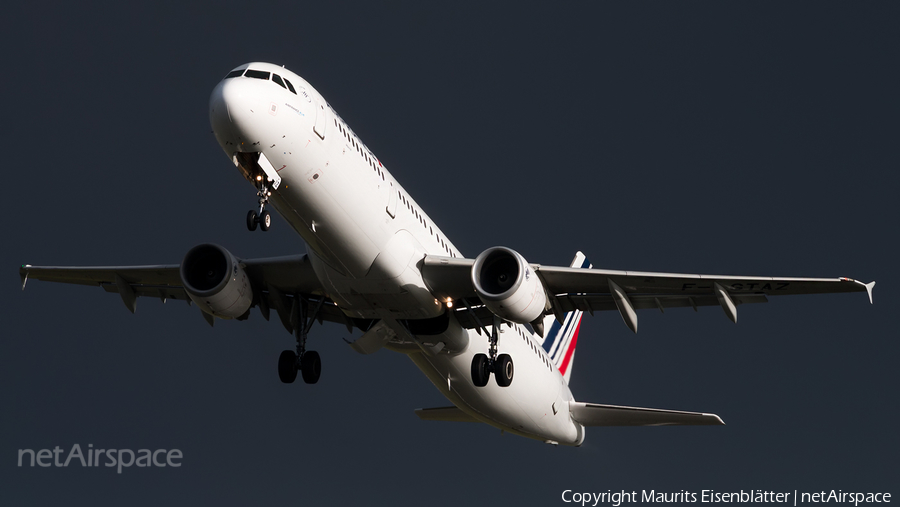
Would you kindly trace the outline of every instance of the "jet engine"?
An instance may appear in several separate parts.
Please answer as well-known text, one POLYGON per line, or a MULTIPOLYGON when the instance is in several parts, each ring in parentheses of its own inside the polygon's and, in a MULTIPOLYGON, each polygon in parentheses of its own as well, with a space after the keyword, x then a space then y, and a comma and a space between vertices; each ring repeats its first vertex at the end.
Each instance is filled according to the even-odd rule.
POLYGON ((223 247, 213 244, 202 244, 192 248, 185 256, 180 268, 180 276, 188 296, 204 311, 220 318, 227 319, 239 317, 246 313, 251 306, 253 294, 248 277, 235 257, 223 247))
POLYGON ((491 312, 505 320, 518 323, 530 323, 539 319, 543 314, 547 305, 547 297, 541 282, 526 260, 518 253, 506 247, 492 247, 481 253, 474 262, 471 275, 475 291, 480 299, 491 312))

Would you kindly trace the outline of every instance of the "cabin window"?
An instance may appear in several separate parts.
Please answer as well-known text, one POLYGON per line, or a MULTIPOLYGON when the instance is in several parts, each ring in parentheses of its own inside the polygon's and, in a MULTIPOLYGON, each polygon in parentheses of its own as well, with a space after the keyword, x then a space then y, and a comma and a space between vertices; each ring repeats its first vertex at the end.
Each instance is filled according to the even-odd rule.
POLYGON ((246 77, 267 80, 269 79, 271 73, 269 72, 254 70, 247 70, 245 76, 246 77))

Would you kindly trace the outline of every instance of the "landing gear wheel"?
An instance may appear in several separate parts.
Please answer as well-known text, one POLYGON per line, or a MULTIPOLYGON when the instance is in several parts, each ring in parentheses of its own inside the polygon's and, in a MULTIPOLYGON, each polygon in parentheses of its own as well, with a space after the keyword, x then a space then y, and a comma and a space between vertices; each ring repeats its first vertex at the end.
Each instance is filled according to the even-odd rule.
POLYGON ((490 373, 488 366, 488 357, 484 354, 477 354, 473 357, 471 371, 473 384, 478 387, 483 387, 487 385, 489 379, 490 373))
POLYGON ((314 351, 306 351, 300 359, 300 368, 304 382, 308 384, 315 384, 319 379, 321 371, 321 361, 318 353, 314 351))
POLYGON ((501 387, 508 387, 512 381, 514 373, 514 368, 512 358, 507 354, 500 354, 494 364, 494 373, 497 384, 501 387))
POLYGON ((280 380, 284 383, 293 383, 297 375, 297 356, 294 351, 289 350, 285 350, 280 355, 278 363, 278 371, 280 380))
POLYGON ((255 231, 257 227, 259 221, 257 213, 255 210, 249 210, 247 217, 247 226, 249 231, 255 231))
POLYGON ((259 221, 261 231, 268 231, 271 225, 271 216, 269 212, 264 210, 259 216, 259 221))

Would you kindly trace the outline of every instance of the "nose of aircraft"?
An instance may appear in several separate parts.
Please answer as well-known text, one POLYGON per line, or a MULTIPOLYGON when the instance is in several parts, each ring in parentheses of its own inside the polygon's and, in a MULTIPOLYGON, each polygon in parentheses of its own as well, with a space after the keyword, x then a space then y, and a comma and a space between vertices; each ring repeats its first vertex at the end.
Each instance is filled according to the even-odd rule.
POLYGON ((264 110, 265 104, 260 103, 260 93, 258 80, 236 77, 224 79, 216 86, 211 94, 209 108, 211 126, 219 141, 223 146, 229 141, 239 145, 241 140, 247 138, 251 117, 264 110))
POLYGON ((214 89, 210 97, 209 106, 209 114, 211 127, 221 143, 225 137, 231 137, 230 126, 230 118, 224 95, 225 84, 230 80, 222 80, 214 89))

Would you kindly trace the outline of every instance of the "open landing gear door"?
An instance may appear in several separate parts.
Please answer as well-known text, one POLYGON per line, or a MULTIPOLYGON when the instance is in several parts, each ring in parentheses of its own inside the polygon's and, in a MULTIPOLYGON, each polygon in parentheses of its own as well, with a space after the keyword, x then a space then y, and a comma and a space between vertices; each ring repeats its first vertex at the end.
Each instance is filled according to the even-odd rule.
POLYGON ((247 153, 235 152, 232 158, 233 163, 242 170, 249 179, 253 180, 254 175, 265 174, 270 185, 273 190, 278 188, 282 180, 277 171, 262 152, 255 153, 247 153), (258 155, 257 160, 253 160, 251 155, 258 155))

